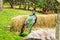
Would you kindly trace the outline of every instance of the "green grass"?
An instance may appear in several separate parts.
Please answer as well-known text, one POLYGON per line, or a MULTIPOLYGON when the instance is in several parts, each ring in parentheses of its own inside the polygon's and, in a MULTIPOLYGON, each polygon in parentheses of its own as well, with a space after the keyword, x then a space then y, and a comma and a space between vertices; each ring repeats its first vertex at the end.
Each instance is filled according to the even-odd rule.
POLYGON ((11 32, 7 33, 9 32, 6 32, 6 27, 11 24, 11 18, 12 18, 19 15, 28 15, 32 13, 31 11, 20 10, 16 9, 11 9, 5 8, 1 11, 0 12, 0 40, 21 40, 22 36, 21 38, 18 34, 15 34, 11 32))

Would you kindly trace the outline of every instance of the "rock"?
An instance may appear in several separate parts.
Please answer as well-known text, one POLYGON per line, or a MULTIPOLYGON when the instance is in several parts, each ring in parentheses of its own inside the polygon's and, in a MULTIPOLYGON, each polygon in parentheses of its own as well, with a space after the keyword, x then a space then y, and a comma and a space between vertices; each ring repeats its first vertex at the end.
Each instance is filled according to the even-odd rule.
POLYGON ((56 40, 55 35, 55 31, 56 33, 55 29, 38 29, 40 30, 35 30, 30 33, 25 39, 26 40, 31 40, 29 39, 34 40, 56 40))

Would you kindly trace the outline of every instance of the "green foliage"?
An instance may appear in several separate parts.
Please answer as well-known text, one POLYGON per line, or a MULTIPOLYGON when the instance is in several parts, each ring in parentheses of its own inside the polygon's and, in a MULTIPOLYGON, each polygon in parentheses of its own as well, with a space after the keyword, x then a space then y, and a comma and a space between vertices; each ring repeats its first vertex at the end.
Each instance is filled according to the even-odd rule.
POLYGON ((42 8, 44 8, 46 3, 46 0, 38 0, 37 7, 42 8))
POLYGON ((23 8, 26 9, 28 4, 28 9, 31 7, 36 10, 36 8, 40 8, 44 9, 48 11, 52 10, 56 12, 57 12, 58 8, 57 4, 58 6, 58 4, 56 0, 4 0, 4 2, 9 2, 9 3, 11 6, 12 9, 14 4, 17 5, 19 5, 20 9, 22 4, 23 6, 23 8))
POLYGON ((7 3, 8 1, 7 0, 3 0, 3 3, 7 3))
POLYGON ((54 10, 56 13, 57 9, 57 5, 58 5, 56 0, 49 0, 51 1, 47 2, 47 7, 46 5, 47 9, 48 10, 54 10))

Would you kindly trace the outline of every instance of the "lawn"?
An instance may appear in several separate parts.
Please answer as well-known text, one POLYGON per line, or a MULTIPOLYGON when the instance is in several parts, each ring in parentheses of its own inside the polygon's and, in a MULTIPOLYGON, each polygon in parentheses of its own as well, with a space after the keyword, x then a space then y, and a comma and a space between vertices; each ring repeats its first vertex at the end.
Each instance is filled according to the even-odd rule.
MULTIPOLYGON (((6 27, 11 24, 11 18, 12 18, 19 15, 28 15, 32 13, 31 11, 22 10, 16 9, 5 8, 1 11, 0 12, 0 40, 21 40, 22 37, 21 37, 16 34, 9 32, 10 33, 6 32, 6 27)), ((39 14, 38 12, 37 14, 39 14)))

